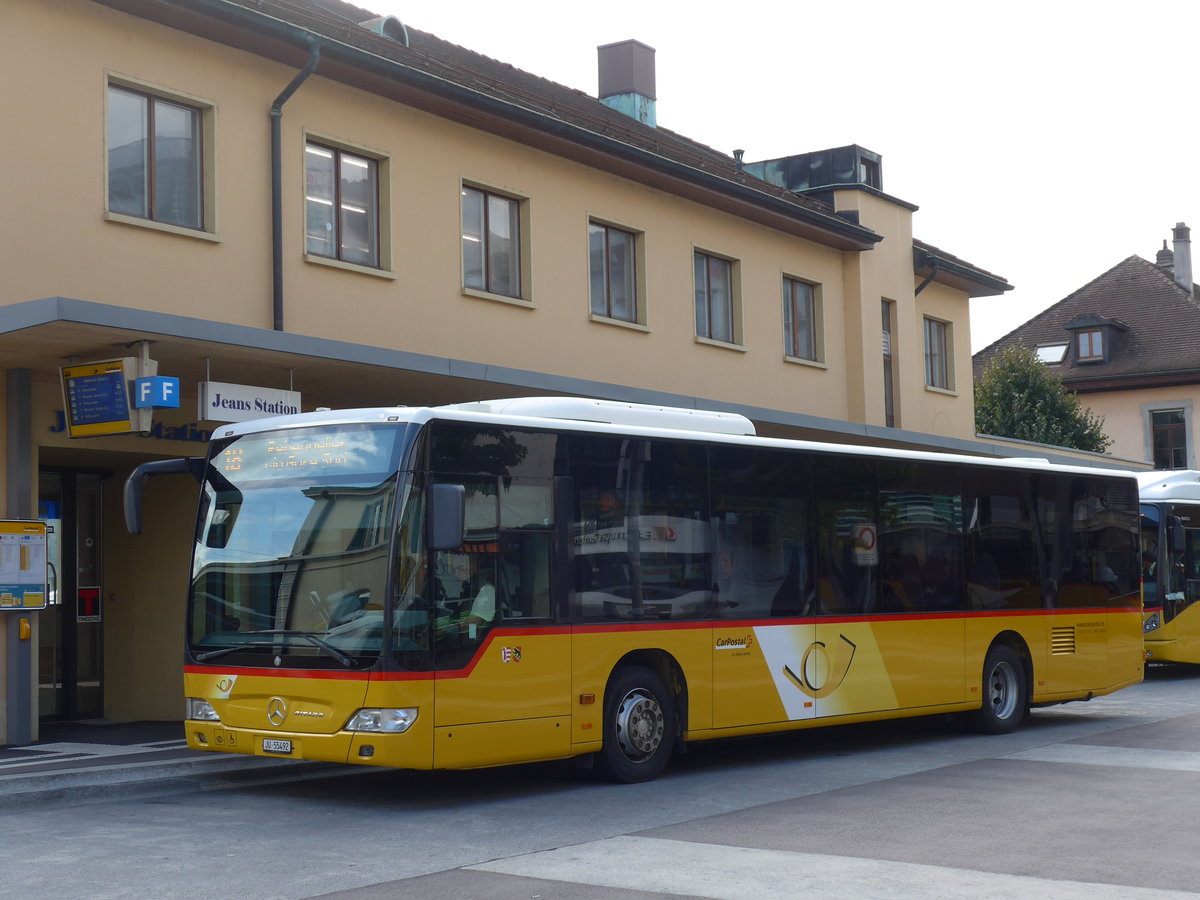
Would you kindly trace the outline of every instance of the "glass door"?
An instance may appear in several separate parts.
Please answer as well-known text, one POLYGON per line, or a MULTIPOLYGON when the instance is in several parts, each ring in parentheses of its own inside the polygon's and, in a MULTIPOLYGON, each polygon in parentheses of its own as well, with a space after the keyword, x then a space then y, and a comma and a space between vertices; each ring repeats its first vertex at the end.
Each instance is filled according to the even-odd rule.
POLYGON ((102 585, 100 580, 101 496, 101 476, 96 473, 72 470, 42 470, 39 481, 39 517, 48 523, 49 604, 41 614, 39 633, 39 713, 42 718, 69 719, 100 717, 103 711, 102 678, 102 585))

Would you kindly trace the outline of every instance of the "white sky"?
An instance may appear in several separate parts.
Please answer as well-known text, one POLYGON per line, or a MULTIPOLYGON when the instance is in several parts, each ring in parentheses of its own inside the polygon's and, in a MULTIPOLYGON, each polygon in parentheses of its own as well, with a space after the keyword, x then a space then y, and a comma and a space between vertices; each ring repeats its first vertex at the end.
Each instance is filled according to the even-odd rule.
POLYGON ((984 3, 977 0, 766 0, 751 4, 612 0, 589 4, 550 0, 455 0, 356 0, 363 7, 593 96, 597 84, 596 46, 632 38, 656 48, 657 124, 726 153, 742 147, 749 162, 855 143, 883 155, 883 190, 921 207, 914 217, 914 236, 1010 281, 1013 292, 971 301, 972 351, 977 351, 1132 254, 1151 260, 1178 220, 1191 224, 1200 243, 1200 186, 1193 82, 1200 10, 1197 0, 1012 0, 984 3))

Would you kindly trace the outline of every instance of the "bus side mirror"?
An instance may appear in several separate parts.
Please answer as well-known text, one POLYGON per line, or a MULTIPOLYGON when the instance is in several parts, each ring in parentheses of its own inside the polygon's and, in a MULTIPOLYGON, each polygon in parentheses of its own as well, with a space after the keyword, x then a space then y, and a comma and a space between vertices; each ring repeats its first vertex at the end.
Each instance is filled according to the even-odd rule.
POLYGON ((203 476, 205 458, 174 458, 148 462, 137 466, 129 476, 124 487, 124 509, 127 531, 132 535, 141 535, 143 485, 146 479, 153 476, 169 474, 191 474, 199 484, 203 476))
POLYGON ((460 484, 432 484, 427 489, 427 516, 426 543, 429 550, 455 550, 463 545, 465 537, 465 487, 460 484))

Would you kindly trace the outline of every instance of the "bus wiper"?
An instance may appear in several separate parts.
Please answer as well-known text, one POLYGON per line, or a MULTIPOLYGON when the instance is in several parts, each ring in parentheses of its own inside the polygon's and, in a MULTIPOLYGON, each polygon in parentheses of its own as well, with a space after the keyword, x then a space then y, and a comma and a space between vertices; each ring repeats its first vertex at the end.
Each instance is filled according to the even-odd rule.
MULTIPOLYGON (((320 650, 335 658, 347 668, 357 667, 358 662, 355 658, 308 632, 296 630, 264 630, 246 633, 256 635, 278 635, 303 638, 320 650)), ((240 643, 236 645, 205 652, 196 656, 197 661, 204 661, 234 652, 246 647, 274 646, 271 642, 256 641, 240 643)))
POLYGON ((203 652, 195 655, 196 661, 204 661, 232 653, 248 647, 269 647, 273 646, 273 642, 261 641, 255 642, 243 642, 235 645, 203 652))

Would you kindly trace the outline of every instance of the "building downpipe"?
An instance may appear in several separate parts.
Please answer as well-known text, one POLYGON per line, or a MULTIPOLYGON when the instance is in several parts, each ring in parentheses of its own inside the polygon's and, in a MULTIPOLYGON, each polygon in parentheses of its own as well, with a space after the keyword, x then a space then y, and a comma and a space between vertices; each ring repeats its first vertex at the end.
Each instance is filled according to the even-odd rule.
POLYGON ((307 63, 277 97, 270 108, 271 138, 272 252, 272 294, 273 328, 277 331, 284 331, 282 192, 282 107, 308 77, 316 70, 320 55, 320 41, 313 38, 309 46, 309 57, 307 63))

